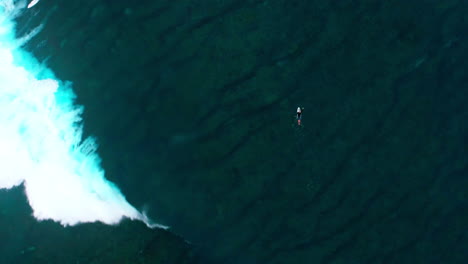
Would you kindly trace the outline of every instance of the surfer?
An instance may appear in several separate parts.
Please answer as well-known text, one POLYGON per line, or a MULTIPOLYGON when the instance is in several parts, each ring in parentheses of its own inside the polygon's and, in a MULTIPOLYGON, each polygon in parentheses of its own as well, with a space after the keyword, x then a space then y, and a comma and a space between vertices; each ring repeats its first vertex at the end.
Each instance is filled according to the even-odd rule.
POLYGON ((299 107, 297 109, 297 117, 296 115, 297 119, 297 122, 299 126, 301 126, 301 122, 302 112, 303 108, 299 107))
POLYGON ((39 0, 34 0, 30 2, 27 7, 28 9, 31 8, 39 2, 39 0))

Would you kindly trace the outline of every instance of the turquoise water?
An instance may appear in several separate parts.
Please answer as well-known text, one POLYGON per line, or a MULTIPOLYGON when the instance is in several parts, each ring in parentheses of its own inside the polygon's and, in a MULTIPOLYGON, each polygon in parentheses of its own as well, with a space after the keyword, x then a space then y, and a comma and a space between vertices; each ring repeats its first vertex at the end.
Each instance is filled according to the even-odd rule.
MULTIPOLYGON (((0 236, 5 238, 0 248, 4 263, 243 263, 465 263, 467 240, 467 116, 466 61, 468 57, 465 34, 467 5, 461 1, 389 1, 155 1, 123 2, 85 1, 65 3, 42 0, 30 9, 24 9, 16 19, 16 41, 41 25, 41 30, 21 47, 54 73, 53 78, 64 84, 70 82, 76 98, 67 100, 83 107, 83 138, 91 136, 97 140, 98 169, 124 199, 135 216, 142 212, 159 223, 170 227, 168 231, 147 228, 142 222, 124 220, 120 225, 86 224, 66 228, 53 221, 36 222, 21 186, 10 191, 2 190, 0 198, 0 236), (301 127, 296 124, 295 110, 304 107, 301 127)), ((75 206, 65 206, 65 210, 76 213, 75 206)), ((72 185, 59 190, 74 192, 72 185)), ((58 173, 57 179, 70 183, 58 173)), ((48 188, 49 178, 41 181, 48 188)), ((43 167, 46 175, 51 164, 43 167)))

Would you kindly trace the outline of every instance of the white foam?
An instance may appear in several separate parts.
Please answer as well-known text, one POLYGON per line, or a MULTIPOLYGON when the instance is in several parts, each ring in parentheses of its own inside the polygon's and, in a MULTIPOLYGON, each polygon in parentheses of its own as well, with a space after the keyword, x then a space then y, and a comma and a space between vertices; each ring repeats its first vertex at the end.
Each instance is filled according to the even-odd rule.
MULTIPOLYGON (((34 58, 23 51, 14 36, 12 18, 18 11, 10 1, 0 1, 0 188, 10 188, 23 184, 35 218, 39 220, 51 219, 65 225, 74 225, 79 223, 99 221, 108 224, 117 224, 123 218, 141 220, 151 227, 165 227, 154 224, 145 216, 128 203, 118 188, 104 177, 104 171, 100 166, 100 159, 96 153, 97 145, 92 138, 82 139, 81 115, 82 108, 74 104, 74 95, 69 85, 57 80, 50 70, 38 64, 34 58)), ((38 3, 34 0, 28 7, 38 3)), ((27 34, 28 39, 34 35, 27 34)), ((19 43, 25 40, 20 38, 19 43)))

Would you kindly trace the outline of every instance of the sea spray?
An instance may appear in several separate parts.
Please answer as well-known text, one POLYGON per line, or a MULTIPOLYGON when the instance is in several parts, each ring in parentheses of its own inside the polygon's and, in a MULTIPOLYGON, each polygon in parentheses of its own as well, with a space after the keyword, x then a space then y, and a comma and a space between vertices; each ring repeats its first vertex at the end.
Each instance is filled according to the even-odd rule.
POLYGON ((22 50, 21 45, 30 38, 37 34, 40 27, 33 30, 24 37, 15 39, 13 18, 26 6, 26 2, 20 7, 10 0, 0 0, 0 188, 10 188, 23 184, 35 218, 42 220, 50 219, 59 222, 64 226, 99 221, 108 224, 117 224, 123 217, 143 221, 148 227, 167 228, 154 223, 128 203, 116 185, 106 180, 96 151, 97 145, 93 138, 82 139, 82 107, 73 104, 75 97, 70 84, 59 81, 50 70, 36 61, 33 56, 22 50))

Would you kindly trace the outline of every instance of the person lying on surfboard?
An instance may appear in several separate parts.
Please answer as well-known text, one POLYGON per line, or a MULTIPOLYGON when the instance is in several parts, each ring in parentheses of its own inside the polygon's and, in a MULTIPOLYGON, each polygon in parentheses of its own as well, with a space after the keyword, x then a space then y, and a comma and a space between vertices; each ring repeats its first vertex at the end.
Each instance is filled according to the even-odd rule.
POLYGON ((299 107, 297 109, 297 122, 299 126, 301 126, 301 122, 302 112, 303 108, 299 107))

